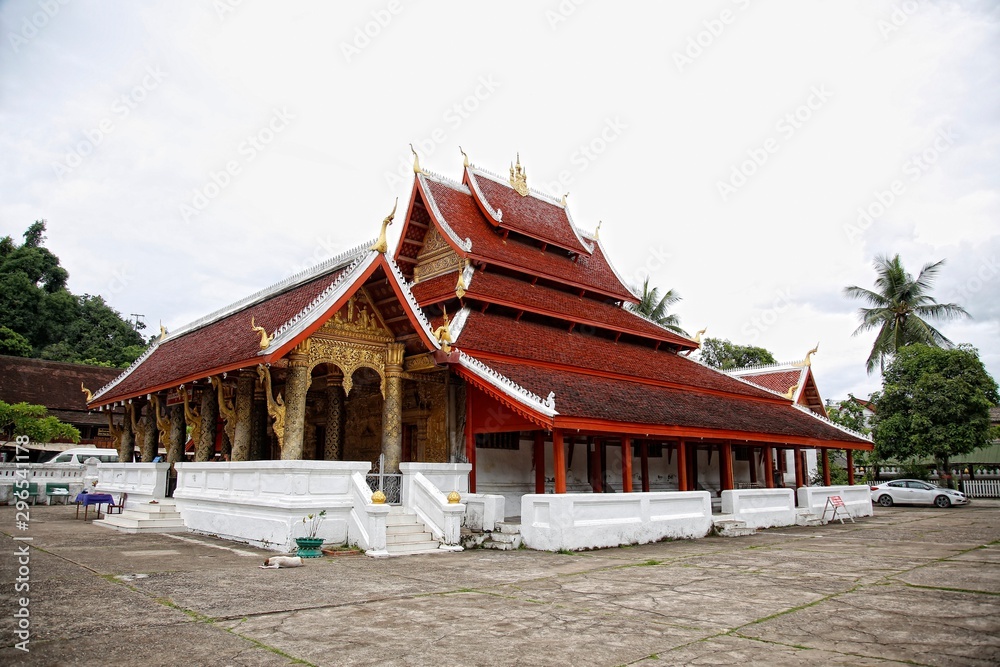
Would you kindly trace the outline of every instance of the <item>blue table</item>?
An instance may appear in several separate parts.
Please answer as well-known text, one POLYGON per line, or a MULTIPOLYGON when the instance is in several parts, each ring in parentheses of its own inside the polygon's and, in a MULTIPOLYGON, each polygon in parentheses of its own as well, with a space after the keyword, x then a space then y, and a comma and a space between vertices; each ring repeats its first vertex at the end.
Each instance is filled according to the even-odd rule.
POLYGON ((106 504, 110 505, 114 503, 114 499, 111 494, 101 493, 81 493, 76 496, 75 502, 76 504, 76 518, 79 518, 79 509, 82 503, 85 509, 85 514, 84 519, 86 522, 90 505, 97 505, 98 516, 100 516, 100 504, 106 504))

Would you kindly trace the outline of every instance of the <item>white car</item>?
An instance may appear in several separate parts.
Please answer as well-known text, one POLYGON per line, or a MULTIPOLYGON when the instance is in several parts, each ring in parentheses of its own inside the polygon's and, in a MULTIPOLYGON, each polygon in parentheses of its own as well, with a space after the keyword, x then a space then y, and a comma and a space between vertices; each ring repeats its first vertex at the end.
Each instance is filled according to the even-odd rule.
POLYGON ((946 508, 955 505, 966 505, 971 501, 962 493, 958 491, 933 485, 924 481, 909 479, 900 479, 871 486, 871 497, 873 502, 885 507, 889 507, 897 503, 902 504, 916 504, 935 505, 942 508, 946 508))

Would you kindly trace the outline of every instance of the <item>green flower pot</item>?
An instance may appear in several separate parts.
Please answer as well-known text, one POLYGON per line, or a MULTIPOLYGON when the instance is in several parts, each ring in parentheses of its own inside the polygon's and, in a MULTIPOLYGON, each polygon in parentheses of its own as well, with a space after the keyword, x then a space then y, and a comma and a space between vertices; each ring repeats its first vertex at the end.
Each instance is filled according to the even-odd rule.
POLYGON ((321 546, 324 540, 320 538, 300 537, 295 539, 297 546, 297 555, 303 558, 318 558, 322 556, 321 546))

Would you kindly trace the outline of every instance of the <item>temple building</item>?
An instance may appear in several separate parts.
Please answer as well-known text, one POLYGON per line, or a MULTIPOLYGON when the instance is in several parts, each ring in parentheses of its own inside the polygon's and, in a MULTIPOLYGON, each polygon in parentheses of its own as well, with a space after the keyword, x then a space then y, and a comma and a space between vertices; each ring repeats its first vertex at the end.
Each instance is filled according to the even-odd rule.
POLYGON ((758 386, 755 378, 719 372, 687 357, 699 345, 625 309, 640 299, 612 265, 597 233, 578 229, 565 202, 530 189, 519 161, 505 178, 473 166, 467 160, 458 182, 423 170, 415 158, 412 193, 403 213, 401 239, 391 253, 385 234, 397 211, 383 221, 380 238, 161 336, 133 366, 94 394, 89 406, 120 413, 116 436, 125 461, 136 447, 151 462, 159 441, 171 462, 182 461, 187 429, 196 443, 195 461, 211 461, 218 446, 230 461, 292 460, 384 462, 384 472, 395 473, 408 462, 470 464, 467 493, 503 495, 507 514, 517 516, 523 494, 707 490, 714 494, 743 486, 774 487, 788 451, 796 487, 807 483, 801 453, 806 450, 871 450, 871 440, 827 421, 807 365, 796 369, 800 388, 758 386))

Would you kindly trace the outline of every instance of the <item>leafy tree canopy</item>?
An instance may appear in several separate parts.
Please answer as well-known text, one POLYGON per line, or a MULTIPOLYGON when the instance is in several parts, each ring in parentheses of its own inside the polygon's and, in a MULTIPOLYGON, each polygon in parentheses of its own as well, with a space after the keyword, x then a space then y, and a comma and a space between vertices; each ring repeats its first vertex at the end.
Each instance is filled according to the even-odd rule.
POLYGON ((636 304, 627 304, 627 309, 657 323, 667 329, 684 336, 689 336, 680 326, 679 316, 674 313, 669 313, 669 308, 683 299, 672 288, 661 294, 658 287, 649 287, 649 278, 647 277, 643 284, 641 301, 636 304))
POLYGON ((763 365, 777 363, 771 352, 761 347, 735 344, 727 340, 712 338, 706 338, 701 341, 700 358, 706 365, 722 370, 728 370, 753 365, 763 365))
POLYGON ((44 246, 46 225, 44 220, 38 220, 25 231, 23 244, 17 246, 10 236, 0 239, 0 354, 12 354, 64 361, 88 363, 94 361, 119 367, 127 366, 141 354, 145 346, 142 336, 99 296, 72 294, 67 288, 68 272, 60 266, 59 259, 44 246))
POLYGON ((882 392, 875 395, 874 439, 878 458, 902 461, 915 458, 932 457, 947 471, 950 457, 969 453, 988 444, 996 434, 990 424, 989 409, 1000 400, 997 383, 987 372, 974 347, 964 345, 948 350, 917 344, 900 348, 884 372, 882 392))
POLYGON ((871 429, 866 425, 865 421, 864 408, 858 403, 853 394, 849 394, 849 398, 841 401, 833 406, 828 405, 826 410, 831 421, 851 429, 857 432, 867 435, 871 433, 871 429))
POLYGON ((55 417, 48 415, 44 406, 30 404, 23 402, 12 404, 0 401, 0 431, 6 434, 10 438, 25 435, 35 442, 49 442, 55 439, 68 439, 75 443, 80 441, 80 433, 76 428, 59 420, 55 417))

